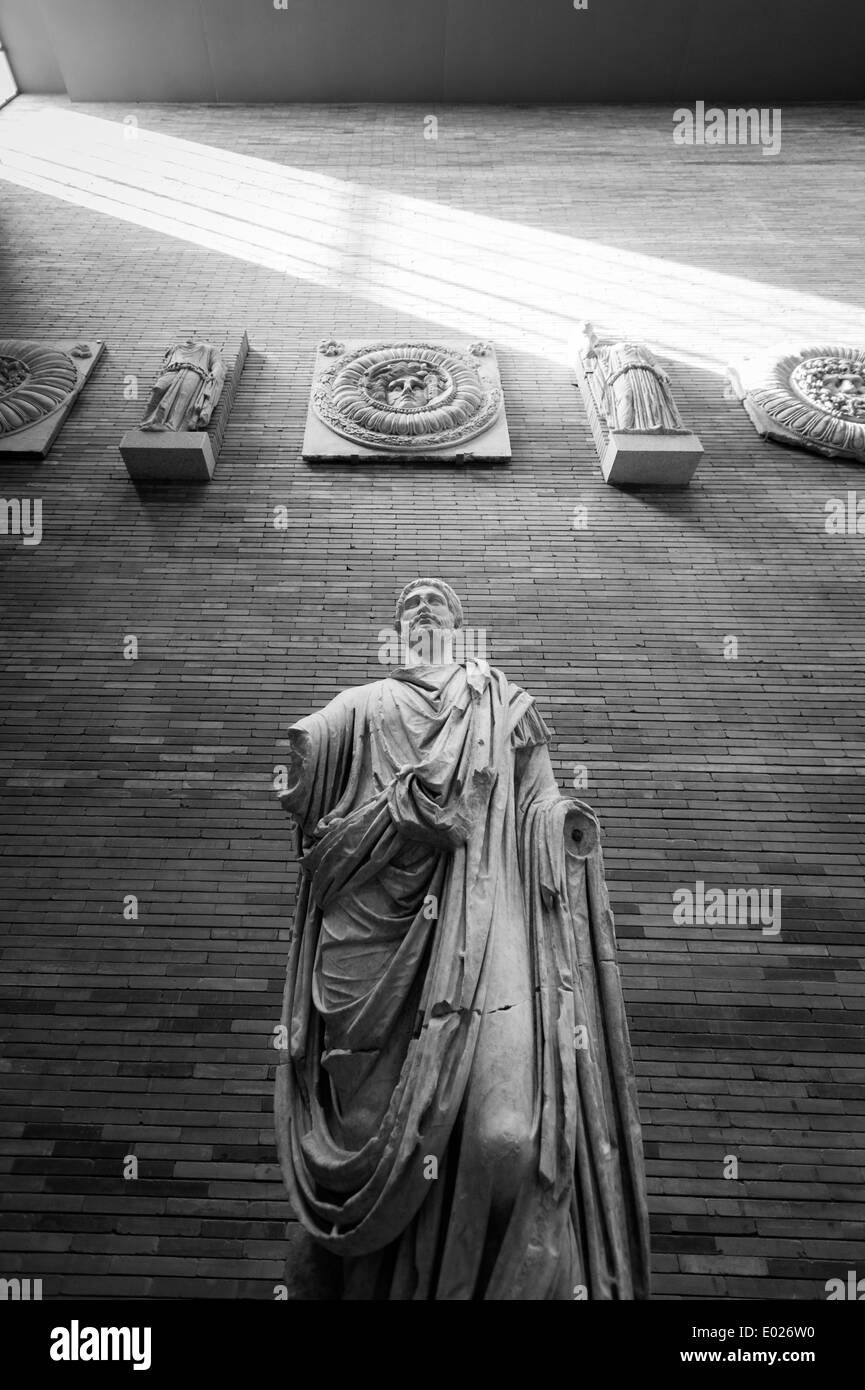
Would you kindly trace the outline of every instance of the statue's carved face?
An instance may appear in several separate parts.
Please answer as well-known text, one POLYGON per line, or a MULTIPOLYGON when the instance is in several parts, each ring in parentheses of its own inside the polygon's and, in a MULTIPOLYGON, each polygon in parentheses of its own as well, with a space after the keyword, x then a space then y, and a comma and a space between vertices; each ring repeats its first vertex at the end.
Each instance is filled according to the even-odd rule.
POLYGON ((383 369, 379 366, 371 372, 367 381, 367 389, 370 397, 386 402, 389 409, 396 412, 411 413, 429 408, 430 402, 447 386, 447 379, 430 369, 428 365, 420 361, 392 361, 383 369))
POLYGON ((445 596, 437 587, 423 585, 412 589, 404 599, 400 613, 400 622, 406 628, 410 637, 416 633, 428 629, 453 630, 455 619, 445 596))
POLYGON ((865 378, 861 372, 853 370, 842 373, 830 374, 825 379, 825 383, 830 390, 836 390, 848 394, 862 395, 865 390, 865 378))
POLYGON ((424 403, 426 398, 425 379, 420 375, 413 372, 394 376, 387 384, 386 391, 389 406, 398 408, 401 406, 424 403))
POLYGON ((865 365, 861 360, 826 357, 814 357, 805 359, 793 372, 792 383, 806 400, 828 413, 844 418, 856 420, 865 420, 865 365))

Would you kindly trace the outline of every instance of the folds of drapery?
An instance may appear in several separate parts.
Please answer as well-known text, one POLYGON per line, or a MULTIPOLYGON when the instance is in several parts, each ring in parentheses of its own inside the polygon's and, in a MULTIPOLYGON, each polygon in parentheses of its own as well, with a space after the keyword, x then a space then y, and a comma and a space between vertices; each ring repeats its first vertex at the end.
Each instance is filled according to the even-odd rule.
POLYGON ((539 992, 538 1024, 541 1054, 540 1175, 556 1208, 568 1192, 587 1298, 594 1300, 648 1298, 649 1294, 649 1238, 641 1132, 633 1067, 597 820, 590 808, 580 801, 554 798, 524 801, 525 809, 520 826, 520 861, 539 992), (583 844, 577 848, 565 834, 565 821, 574 821, 581 827, 583 844))
MULTIPOLYGON (((509 788, 497 772, 507 764, 511 733, 530 700, 522 693, 514 700, 499 673, 479 690, 463 678, 456 697, 433 720, 436 739, 428 738, 418 718, 416 744, 426 744, 421 764, 399 766, 376 797, 354 807, 364 765, 382 756, 387 734, 395 747, 390 760, 399 762, 401 728, 414 720, 413 693, 385 682, 342 697, 298 726, 305 771, 285 801, 308 827, 318 821, 306 852, 282 1016, 289 1044, 277 1073, 276 1116, 280 1158, 292 1201, 307 1228, 328 1248, 341 1255, 364 1255, 399 1237, 428 1194, 421 1167, 430 1157, 441 1163, 465 1090, 484 1002, 486 950, 493 903, 491 891, 509 788), (380 988, 383 996, 394 983, 397 967, 404 983, 416 984, 417 1019, 382 1123, 359 1148, 347 1149, 334 1135, 327 1080, 321 1060, 326 1048, 321 1014, 310 1005, 316 993, 316 953, 327 902, 364 888, 371 860, 383 875, 402 842, 417 840, 437 849, 430 875, 440 886, 435 919, 418 912, 380 988), (397 719, 388 704, 401 704, 397 719)), ((360 1053, 376 1039, 355 1031, 354 1044, 360 1053)), ((380 1018, 367 1012, 367 1021, 374 1034, 380 1018)))
MULTIPOLYGON (((306 830, 306 851, 282 1015, 289 1042, 278 1067, 276 1121, 281 1164, 296 1213, 323 1246, 347 1257, 370 1255, 406 1235, 395 1265, 441 1249, 448 1184, 419 1181, 419 1165, 434 1156, 442 1172, 455 1158, 447 1149, 466 1090, 484 1005, 491 893, 510 796, 535 992, 539 1143, 538 1182, 521 1194, 484 1298, 573 1298, 561 1290, 562 1242, 575 1245, 573 1261, 591 1299, 648 1297, 648 1248, 641 1145, 634 1081, 596 822, 588 807, 558 797, 545 744, 549 734, 529 698, 496 675, 484 697, 470 687, 459 717, 431 749, 425 767, 399 766, 377 793, 356 803, 381 731, 380 687, 351 692, 297 726, 304 767, 288 803, 306 830), (386 1045, 382 1029, 398 1029, 401 1005, 417 1015, 412 1028, 402 1016, 402 1053, 382 1123, 358 1146, 346 1148, 334 1116, 322 1015, 315 1006, 317 955, 328 905, 361 900, 376 879, 389 882, 401 845, 413 839, 430 847, 429 884, 438 908, 434 919, 417 910, 380 980, 356 1008, 337 1012, 331 1026, 345 1022, 343 1041, 358 1055, 386 1045), (564 833, 568 813, 586 828, 582 849, 566 855, 564 833), (514 750, 524 749, 522 785, 517 799, 502 770, 513 767, 514 750)), ((404 1270, 404 1287, 418 1282, 404 1270)))

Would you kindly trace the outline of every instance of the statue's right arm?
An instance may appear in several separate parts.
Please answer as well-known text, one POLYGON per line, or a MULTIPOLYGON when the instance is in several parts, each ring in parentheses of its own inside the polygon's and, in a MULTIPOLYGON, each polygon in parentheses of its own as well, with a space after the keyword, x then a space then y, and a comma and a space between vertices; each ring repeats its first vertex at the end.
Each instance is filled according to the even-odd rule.
POLYGON ((302 822, 309 793, 309 782, 312 769, 313 741, 309 733, 301 727, 292 727, 287 732, 289 747, 286 757, 287 779, 286 789, 280 794, 279 799, 284 810, 302 822))
POLYGON ((285 786, 279 797, 281 804, 305 833, 312 830, 320 819, 331 811, 343 793, 351 767, 360 730, 366 727, 369 687, 359 687, 340 693, 325 706, 295 722, 287 731, 282 756, 286 767, 285 786))

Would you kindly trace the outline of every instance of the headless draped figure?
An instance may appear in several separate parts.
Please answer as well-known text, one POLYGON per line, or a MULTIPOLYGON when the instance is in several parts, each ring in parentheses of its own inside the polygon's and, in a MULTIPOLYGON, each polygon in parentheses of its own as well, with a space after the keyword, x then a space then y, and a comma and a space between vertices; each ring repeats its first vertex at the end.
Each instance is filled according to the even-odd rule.
POLYGON ((146 431, 196 431, 205 429, 221 394, 226 374, 226 366, 220 354, 212 344, 191 337, 169 348, 165 353, 159 374, 152 389, 140 428, 146 431))
POLYGON ((591 386, 598 407, 610 429, 622 432, 671 433, 687 432, 672 394, 669 378, 658 365, 651 353, 641 345, 627 342, 601 345, 591 324, 584 324, 583 331, 586 343, 584 357, 587 368, 591 367, 591 386))

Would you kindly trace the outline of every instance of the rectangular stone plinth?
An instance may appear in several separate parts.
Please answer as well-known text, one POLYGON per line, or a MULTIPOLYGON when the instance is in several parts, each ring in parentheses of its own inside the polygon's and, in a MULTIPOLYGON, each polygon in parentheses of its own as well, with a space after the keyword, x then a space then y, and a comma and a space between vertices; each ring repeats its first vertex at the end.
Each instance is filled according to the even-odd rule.
POLYGON ((216 462, 208 432, 150 431, 135 429, 125 434, 120 445, 120 451, 131 478, 142 481, 210 482, 216 462))
POLYGON ((704 452, 700 439, 693 433, 655 433, 610 430, 599 410, 590 383, 590 375, 582 356, 578 352, 574 366, 575 375, 587 413, 605 482, 613 486, 685 487, 689 485, 704 452))
POLYGON ((703 454, 701 442, 695 434, 664 435, 633 433, 621 433, 613 431, 610 435, 601 463, 604 480, 611 485, 652 486, 688 486, 703 454))
MULTIPOLYGON (((45 457, 61 429, 77 398, 93 371, 105 348, 104 340, 43 340, 16 339, 3 341, 3 354, 15 356, 16 348, 32 348, 51 349, 66 354, 74 365, 77 375, 77 383, 59 407, 50 414, 23 429, 0 436, 0 457, 7 456, 11 459, 40 459, 45 457)), ((34 384, 38 386, 40 377, 36 374, 34 384)), ((10 398, 14 405, 14 393, 10 393, 10 398)))
MULTIPOLYGON (((410 448, 386 447, 345 436, 329 426, 317 413, 313 402, 321 379, 336 361, 380 340, 370 338, 320 344, 316 352, 302 453, 303 460, 309 463, 359 463, 408 464, 420 462, 450 464, 503 464, 511 461, 511 446, 503 395, 498 413, 483 430, 452 445, 438 446, 427 442, 410 448)), ((495 349, 490 343, 479 344, 435 338, 432 346, 468 356, 475 365, 483 387, 492 392, 501 393, 501 381, 495 349)), ((411 340, 396 338, 393 344, 411 346, 411 340)))
POLYGON ((213 475, 230 413, 249 349, 247 334, 243 332, 240 339, 236 339, 223 350, 227 370, 223 389, 206 431, 150 431, 137 428, 126 433, 120 443, 120 451, 130 477, 137 481, 155 482, 208 483, 213 475))

